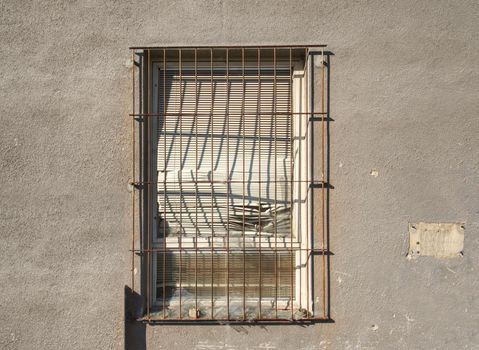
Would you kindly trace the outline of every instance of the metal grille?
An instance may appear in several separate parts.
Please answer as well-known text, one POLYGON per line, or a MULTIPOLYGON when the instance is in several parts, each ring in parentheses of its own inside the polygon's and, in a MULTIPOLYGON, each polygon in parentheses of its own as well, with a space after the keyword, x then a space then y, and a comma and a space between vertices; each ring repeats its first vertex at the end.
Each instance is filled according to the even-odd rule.
POLYGON ((325 63, 324 49, 322 45, 313 47, 269 47, 131 48, 135 65, 132 75, 133 101, 132 124, 133 142, 132 191, 133 226, 132 249, 132 290, 136 279, 135 263, 141 267, 140 290, 145 299, 145 320, 151 322, 299 322, 327 320, 326 287, 326 142, 325 63), (316 121, 320 121, 321 178, 318 182, 312 166, 316 121), (313 191, 319 183, 321 191, 319 220, 314 208, 317 197, 313 191), (320 55, 320 69, 314 69, 314 57, 320 55), (316 84, 320 92, 315 94, 316 84))

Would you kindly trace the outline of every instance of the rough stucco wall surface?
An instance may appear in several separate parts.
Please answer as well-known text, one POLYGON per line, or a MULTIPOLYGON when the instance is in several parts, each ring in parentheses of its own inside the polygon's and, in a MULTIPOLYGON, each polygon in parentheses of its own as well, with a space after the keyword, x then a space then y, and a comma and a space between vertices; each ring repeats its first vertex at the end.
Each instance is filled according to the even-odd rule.
POLYGON ((221 326, 147 326, 144 341, 131 348, 182 349, 468 349, 479 348, 479 236, 479 116, 479 5, 477 1, 196 1, 117 2, 107 1, 24 1, 5 0, 0 3, 0 124, 0 199, 0 347, 6 349, 124 349, 123 288, 129 281, 130 196, 128 192, 130 83, 129 46, 160 44, 250 44, 327 43, 334 55, 331 62, 331 181, 334 187, 331 194, 331 302, 333 323, 306 327, 292 326, 239 327, 221 326), (462 222, 466 223, 464 257, 444 260, 429 258, 406 260, 408 222, 462 222))

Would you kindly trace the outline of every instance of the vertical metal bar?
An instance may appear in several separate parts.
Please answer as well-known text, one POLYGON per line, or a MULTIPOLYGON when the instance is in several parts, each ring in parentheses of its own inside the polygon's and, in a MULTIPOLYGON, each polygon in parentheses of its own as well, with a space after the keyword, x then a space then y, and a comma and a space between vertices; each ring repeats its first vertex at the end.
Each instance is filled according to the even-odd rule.
MULTIPOLYGON (((290 120, 288 121, 290 125, 290 182, 290 236, 291 258, 291 281, 290 279, 291 287, 291 317, 293 320, 294 314, 293 297, 294 293, 293 282, 293 277, 294 264, 292 256, 293 254, 293 213, 293 207, 294 203, 293 198, 294 174, 294 169, 293 162, 294 152, 293 148, 294 142, 293 127, 296 120, 293 116, 293 108, 292 103, 293 99, 292 97, 293 89, 292 84, 293 86, 292 76, 293 78, 292 57, 292 49, 290 46, 289 51, 289 62, 290 90, 290 105, 289 107, 291 115, 289 116, 290 120)), ((302 185, 299 183, 299 187, 302 185)), ((300 220, 299 216, 297 220, 300 220)), ((298 253, 301 255, 302 252, 298 253)), ((298 115, 299 119, 301 117, 298 115)), ((297 203, 300 205, 300 202, 297 203)), ((299 235, 299 232, 296 233, 299 235)), ((301 298, 301 295, 298 297, 301 298)))
POLYGON ((324 87, 325 81, 324 56, 324 50, 322 50, 321 61, 322 59, 321 70, 321 94, 322 132, 322 149, 321 153, 322 161, 322 182, 321 193, 322 201, 321 208, 322 224, 322 270, 323 276, 322 280, 323 298, 323 317, 326 318, 326 279, 325 244, 325 134, 326 136, 325 129, 325 101, 325 91, 324 87))
POLYGON ((276 47, 273 50, 273 113, 274 119, 270 122, 274 122, 274 235, 275 243, 274 260, 275 282, 275 317, 278 318, 278 265, 277 242, 277 234, 278 236, 277 228, 278 224, 277 217, 277 118, 276 114, 277 92, 277 82, 276 59, 276 47))
POLYGON ((261 50, 259 47, 257 50, 257 82, 258 86, 257 105, 258 129, 259 139, 258 156, 259 160, 258 179, 259 194, 258 211, 258 218, 259 240, 259 319, 263 318, 262 317, 262 241, 261 212, 261 50))
MULTIPOLYGON (((293 201, 292 197, 293 193, 293 187, 292 185, 290 190, 291 194, 291 202, 292 204, 290 210, 290 270, 290 295, 291 319, 295 318, 294 317, 294 261, 293 257, 295 253, 293 251, 293 238, 294 240, 293 231, 293 201)), ((292 95, 293 91, 292 84, 293 86, 292 75, 293 72, 292 67, 292 50, 293 49, 289 48, 289 84, 290 82, 289 91, 289 107, 288 107, 290 114, 288 117, 288 121, 292 128, 297 119, 294 119, 292 114, 293 110, 292 109, 293 99, 292 95)), ((294 169, 290 169, 291 182, 293 181, 294 173, 294 169)), ((300 182, 298 187, 302 186, 300 182)), ((300 200, 297 204, 300 205, 300 200)), ((300 219, 298 216, 298 220, 300 219)))
MULTIPOLYGON (((135 289, 135 226, 135 188, 132 184, 132 245, 131 268, 131 288, 133 292, 135 289)), ((135 145, 136 141, 135 128, 135 119, 136 118, 132 117, 132 174, 131 181, 133 185, 135 182, 136 154, 136 149, 135 145)), ((132 50, 132 114, 135 114, 135 50, 132 50)))
POLYGON ((227 132, 226 130, 227 144, 227 167, 227 206, 227 243, 226 276, 227 276, 226 281, 227 312, 227 319, 230 320, 229 294, 229 285, 230 281, 229 270, 230 241, 230 203, 230 177, 229 144, 229 50, 227 47, 226 52, 226 115, 226 124, 227 132))
POLYGON ((163 139, 164 143, 163 147, 164 157, 164 172, 163 181, 164 179, 163 188, 163 196, 164 202, 163 207, 164 211, 163 224, 163 268, 162 272, 163 288, 163 301, 162 305, 163 313, 163 318, 167 317, 166 316, 166 251, 167 247, 166 230, 167 218, 166 195, 166 189, 167 149, 166 143, 167 129, 166 116, 167 112, 166 91, 166 51, 167 50, 163 49, 163 113, 163 125, 164 135, 163 139))
POLYGON ((242 96, 242 103, 241 107, 242 121, 242 181, 242 196, 243 204, 242 202, 243 220, 243 259, 243 320, 247 319, 246 318, 246 255, 245 238, 246 234, 245 229, 245 137, 245 125, 246 121, 245 116, 245 59, 245 51, 242 47, 242 89, 243 87, 242 96))
POLYGON ((210 115, 211 137, 211 201, 211 260, 211 318, 214 319, 214 260, 214 196, 214 177, 213 173, 214 169, 214 149, 213 145, 214 141, 213 136, 213 128, 214 124, 213 115, 214 102, 213 83, 213 50, 214 49, 210 48, 210 88, 211 96, 210 115))
MULTIPOLYGON (((312 99, 310 91, 310 86, 311 82, 310 78, 310 71, 309 52, 307 48, 304 49, 306 71, 304 75, 304 79, 306 80, 306 104, 305 109, 307 113, 306 116, 308 118, 307 127, 307 132, 311 139, 313 124, 313 114, 308 114, 308 112, 313 112, 311 108, 310 99, 312 99)), ((315 227, 311 227, 311 231, 307 238, 306 243, 307 254, 306 257, 306 282, 307 298, 306 302, 307 306, 307 318, 309 318, 310 304, 310 295, 311 291, 310 284, 310 277, 309 266, 312 262, 312 256, 310 246, 310 240, 311 242, 311 248, 313 248, 313 240, 311 239, 314 233, 313 228, 315 227)), ((312 148, 308 141, 306 144, 306 158, 310 163, 310 169, 312 169, 312 163, 310 158, 310 154, 312 154, 312 148)), ((311 201, 314 199, 313 194, 313 187, 308 188, 308 194, 307 198, 311 201)), ((313 183, 313 179, 312 172, 310 172, 310 183, 313 183)), ((313 220, 314 216, 312 212, 310 214, 310 219, 313 220)))
POLYGON ((182 256, 182 247, 183 225, 182 218, 183 204, 182 181, 183 159, 184 159, 183 152, 182 138, 183 124, 182 107, 183 103, 182 84, 182 51, 180 48, 178 51, 178 58, 179 80, 179 102, 180 136, 180 159, 179 182, 179 187, 180 193, 179 200, 180 206, 179 210, 180 225, 179 248, 180 261, 179 268, 179 318, 182 319, 182 267, 183 263, 182 256))
MULTIPOLYGON (((330 60, 330 56, 326 55, 323 59, 323 63, 325 66, 325 79, 324 86, 325 92, 324 91, 325 114, 322 115, 326 120, 326 159, 325 180, 328 185, 330 184, 330 132, 330 60)), ((326 290, 325 310, 328 320, 331 316, 330 293, 330 254, 326 254, 326 290)), ((330 225, 329 220, 330 206, 329 202, 330 196, 330 187, 326 187, 326 196, 325 200, 326 204, 325 213, 325 250, 329 253, 330 248, 329 241, 329 229, 330 225)), ((324 48, 322 51, 322 56, 324 57, 324 48)))
MULTIPOLYGON (((299 238, 303 229, 301 220, 302 212, 301 199, 302 201, 302 182, 300 182, 298 188, 298 194, 297 198, 300 200, 298 204, 299 207, 298 212, 298 218, 296 228, 296 238, 300 245, 299 255, 299 262, 295 265, 299 267, 298 273, 299 275, 299 289, 297 298, 299 302, 298 310, 302 310, 302 270, 303 240, 299 238)), ((289 67, 290 71, 290 101, 291 123, 296 119, 296 115, 293 116, 294 111, 293 82, 293 72, 291 54, 291 48, 290 50, 290 63, 289 67)), ((297 117, 300 121, 299 122, 301 133, 298 131, 298 135, 302 136, 303 128, 302 129, 303 121, 303 117, 302 113, 304 113, 302 107, 300 107, 297 112, 297 117)), ((298 181, 303 181, 301 167, 299 167, 298 174, 298 181)), ((300 164, 303 156, 302 152, 306 152, 301 145, 301 152, 302 153, 298 152, 298 156, 300 160, 300 164)), ((302 106, 302 100, 299 101, 299 106, 302 106)), ((308 211, 306 209, 306 216, 308 215, 308 211)), ((306 217, 306 222, 308 222, 308 217, 306 217)), ((302 94, 299 98, 303 99, 302 94)), ((298 89, 301 87, 297 87, 298 89)), ((306 254, 308 253, 306 250, 306 254)), ((306 193, 307 197, 307 190, 306 193)))
MULTIPOLYGON (((151 161, 152 157, 151 153, 151 142, 150 121, 147 117, 147 136, 148 140, 147 147, 147 182, 146 186, 147 192, 147 246, 148 250, 146 254, 147 266, 147 318, 150 319, 150 297, 151 289, 153 288, 151 279, 152 279, 150 266, 151 262, 150 231, 152 224, 152 203, 150 183, 151 183, 151 161)), ((151 55, 150 50, 147 50, 147 88, 147 113, 151 113, 151 66, 151 55)))
POLYGON ((198 90, 197 57, 197 50, 195 47, 194 52, 194 65, 195 87, 195 318, 199 317, 198 304, 198 240, 198 114, 198 90))

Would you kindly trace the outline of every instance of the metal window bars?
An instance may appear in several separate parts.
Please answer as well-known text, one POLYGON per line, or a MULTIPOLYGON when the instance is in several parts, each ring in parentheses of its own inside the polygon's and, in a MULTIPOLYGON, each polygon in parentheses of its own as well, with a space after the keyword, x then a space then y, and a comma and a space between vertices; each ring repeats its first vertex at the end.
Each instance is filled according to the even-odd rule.
POLYGON ((329 321, 328 252, 327 235, 328 167, 328 113, 327 92, 329 57, 324 51, 324 45, 298 46, 208 47, 132 47, 132 141, 132 199, 131 286, 134 291, 136 281, 145 300, 143 321, 155 323, 249 323, 253 322, 286 323, 329 321))

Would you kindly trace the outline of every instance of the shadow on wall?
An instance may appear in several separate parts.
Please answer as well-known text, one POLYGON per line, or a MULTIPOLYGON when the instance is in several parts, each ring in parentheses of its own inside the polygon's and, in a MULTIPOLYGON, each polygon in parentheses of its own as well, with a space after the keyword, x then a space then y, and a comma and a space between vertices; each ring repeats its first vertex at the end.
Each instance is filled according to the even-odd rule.
POLYGON ((130 287, 125 286, 124 307, 124 332, 125 350, 141 350, 146 349, 146 324, 137 320, 142 315, 142 297, 136 292, 132 291, 130 287))

